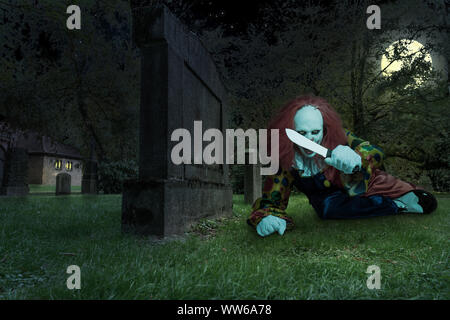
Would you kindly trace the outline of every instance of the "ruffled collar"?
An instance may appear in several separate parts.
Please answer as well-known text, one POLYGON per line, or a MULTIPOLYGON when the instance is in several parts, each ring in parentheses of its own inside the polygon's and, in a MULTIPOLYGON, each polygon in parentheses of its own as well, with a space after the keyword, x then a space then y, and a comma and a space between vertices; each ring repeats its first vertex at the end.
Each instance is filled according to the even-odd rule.
POLYGON ((314 157, 310 158, 304 157, 299 154, 296 152, 294 152, 294 160, 293 167, 298 170, 302 172, 301 175, 303 177, 311 177, 322 171, 322 169, 327 165, 322 161, 324 160, 320 159, 316 161, 314 157))

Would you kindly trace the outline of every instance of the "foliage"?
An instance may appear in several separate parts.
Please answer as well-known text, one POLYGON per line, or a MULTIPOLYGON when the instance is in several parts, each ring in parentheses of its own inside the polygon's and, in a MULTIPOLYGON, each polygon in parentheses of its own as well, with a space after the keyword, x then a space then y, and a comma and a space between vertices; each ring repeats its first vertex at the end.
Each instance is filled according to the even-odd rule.
MULTIPOLYGON (((139 55, 131 40, 131 14, 129 5, 153 5, 164 2, 192 29, 197 31, 216 62, 230 95, 230 127, 264 128, 276 109, 297 95, 310 92, 327 98, 340 113, 347 128, 385 149, 388 157, 399 157, 418 164, 422 170, 439 170, 448 168, 448 159, 430 158, 433 150, 446 149, 442 132, 448 132, 448 126, 444 120, 449 106, 448 83, 437 80, 438 73, 430 71, 424 52, 432 50, 444 57, 449 57, 448 23, 442 3, 429 0, 393 1, 382 5, 382 30, 366 29, 366 8, 372 1, 357 1, 305 2, 280 0, 262 1, 258 9, 261 13, 258 18, 250 21, 244 32, 232 32, 226 23, 212 23, 213 17, 200 17, 192 11, 207 5, 206 1, 164 0, 84 0, 77 2, 82 8, 82 31, 69 31, 65 26, 67 1, 22 1, 4 0, 0 2, 0 62, 2 69, 0 76, 0 115, 16 126, 35 129, 53 137, 58 141, 79 147, 85 157, 89 155, 91 141, 94 141, 99 160, 116 161, 137 153, 137 141, 139 90, 139 55), (383 75, 378 62, 388 46, 400 38, 407 40, 398 43, 389 54, 390 62, 403 61, 405 67, 387 77, 383 75), (405 54, 408 42, 419 38, 424 46, 417 56, 405 54), (415 78, 422 78, 423 85, 415 86, 415 78)), ((439 175, 429 173, 435 185, 444 185, 436 180, 439 175)))
POLYGON ((99 163, 98 170, 98 189, 106 194, 117 194, 123 192, 123 183, 125 180, 137 178, 138 174, 138 166, 135 160, 122 160, 120 161, 104 161, 99 163))
POLYGON ((131 18, 128 1, 122 0, 105 1, 99 0, 95 1, 85 0, 76 2, 82 8, 81 30, 68 30, 66 26, 67 8, 73 2, 67 1, 18 1, 6 0, 0 2, 0 10, 2 14, 0 28, 0 63, 2 67, 0 86, 0 114, 4 116, 9 123, 21 128, 32 129, 53 137, 58 141, 79 147, 85 157, 89 155, 91 140, 95 142, 98 157, 116 159, 136 150, 138 91, 138 72, 139 62, 137 52, 131 42, 131 18))
MULTIPOLYGON (((383 11, 383 26, 381 30, 368 30, 365 23, 366 9, 371 1, 336 1, 330 6, 323 6, 318 3, 299 4, 294 2, 278 1, 278 26, 273 26, 273 7, 266 11, 261 23, 249 26, 247 34, 227 36, 223 28, 207 31, 201 35, 215 59, 231 93, 237 119, 237 125, 250 126, 264 126, 272 113, 286 101, 300 94, 309 92, 323 96, 332 102, 345 118, 348 127, 361 134, 367 126, 383 119, 392 105, 401 100, 405 105, 418 94, 431 91, 429 87, 419 88, 412 86, 418 76, 432 83, 436 75, 428 71, 430 65, 424 61, 424 51, 438 50, 445 56, 449 49, 445 42, 437 44, 430 41, 425 43, 420 56, 404 54, 409 41, 427 36, 430 40, 445 34, 445 27, 435 17, 443 14, 441 6, 431 9, 418 2, 414 12, 420 12, 421 20, 409 22, 399 21, 398 17, 404 14, 404 3, 399 2, 383 11), (384 77, 377 63, 386 52, 386 46, 394 42, 400 36, 408 41, 398 43, 390 56, 390 62, 403 61, 407 67, 389 77, 384 77)), ((440 89, 434 91, 439 95, 440 89)))
POLYGON ((449 299, 449 247, 448 242, 450 197, 438 195, 439 209, 431 215, 406 215, 359 220, 331 221, 319 220, 304 196, 295 196, 290 199, 288 211, 297 227, 281 236, 277 234, 262 239, 246 222, 251 206, 243 204, 243 196, 234 196, 233 217, 202 221, 185 237, 161 240, 125 234, 120 232, 121 197, 117 195, 73 196, 34 196, 25 198, 9 197, 0 200, 0 299, 199 299, 279 299, 334 299, 449 299), (65 284, 68 276, 65 269, 70 265, 78 265, 81 269, 81 290, 68 290, 65 284), (381 268, 381 290, 369 290, 366 285, 368 275, 366 271, 371 264, 381 268))
MULTIPOLYGON (((246 35, 227 35, 223 28, 207 31, 200 35, 212 53, 230 92, 232 126, 264 128, 276 110, 287 101, 303 93, 312 93, 325 97, 342 116, 346 128, 353 130, 357 135, 385 149, 387 157, 401 157, 411 162, 406 167, 419 167, 423 176, 428 174, 427 170, 449 167, 445 158, 427 160, 435 148, 441 148, 445 140, 440 135, 449 130, 445 119, 450 105, 448 85, 439 70, 431 70, 426 57, 427 52, 433 52, 433 57, 449 57, 450 47, 447 38, 448 27, 445 18, 445 7, 425 1, 397 2, 382 6, 382 30, 370 30, 366 28, 366 9, 371 1, 334 1, 331 7, 312 2, 301 4, 294 2, 279 1, 275 19, 272 8, 263 14, 262 21, 249 27, 246 35), (413 40, 420 40, 424 46, 417 52, 411 54, 406 49, 413 40), (388 75, 383 72, 389 65, 401 61, 403 68, 388 75), (387 55, 388 65, 381 70, 380 61, 383 55, 387 55), (390 52, 386 50, 394 42, 393 48, 390 52), (274 27, 272 21, 278 22, 274 27), (418 86, 417 79, 422 80, 418 86)), ((435 178, 439 175, 431 174, 432 183, 442 185, 435 178)), ((390 172, 402 178, 407 177, 401 172, 390 172)))

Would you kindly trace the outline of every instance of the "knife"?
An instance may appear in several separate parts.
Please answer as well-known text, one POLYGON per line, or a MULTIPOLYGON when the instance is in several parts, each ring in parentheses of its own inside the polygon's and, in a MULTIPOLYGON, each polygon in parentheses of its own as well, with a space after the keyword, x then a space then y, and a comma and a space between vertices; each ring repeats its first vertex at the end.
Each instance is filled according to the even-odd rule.
MULTIPOLYGON (((332 151, 332 150, 326 148, 314 142, 300 134, 294 130, 287 128, 286 127, 285 131, 289 139, 296 144, 301 147, 316 153, 320 155, 325 158, 331 157, 332 151)), ((353 168, 353 173, 360 171, 360 167, 359 166, 355 166, 354 170, 353 168)))

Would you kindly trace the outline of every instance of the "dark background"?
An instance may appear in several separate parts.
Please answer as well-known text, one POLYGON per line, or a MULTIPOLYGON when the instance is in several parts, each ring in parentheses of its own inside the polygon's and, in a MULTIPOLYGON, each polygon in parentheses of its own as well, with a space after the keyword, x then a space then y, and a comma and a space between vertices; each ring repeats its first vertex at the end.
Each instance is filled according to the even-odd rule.
MULTIPOLYGON (((329 100, 342 116, 345 126, 361 137, 381 146, 387 154, 386 169, 392 174, 436 191, 450 191, 449 95, 448 83, 444 76, 434 74, 423 56, 401 58, 402 47, 398 46, 395 54, 405 62, 406 67, 389 77, 380 76, 378 62, 389 44, 401 36, 405 39, 433 39, 422 43, 426 52, 437 52, 448 61, 448 21, 449 1, 268 1, 199 1, 163 0, 179 19, 203 41, 216 63, 229 94, 231 110, 229 127, 264 128, 275 111, 291 98, 304 93, 313 93, 329 100), (368 16, 364 11, 369 4, 378 4, 382 10, 382 30, 368 30, 365 23, 368 16), (415 80, 419 76, 425 84, 417 86, 415 80)), ((0 0, 0 119, 14 127, 33 130, 55 138, 59 142, 77 147, 87 159, 93 144, 100 164, 121 163, 127 174, 136 171, 139 100, 139 52, 132 40, 130 2, 125 0, 43 1, 22 1, 0 0), (69 4, 78 4, 82 11, 82 30, 72 32, 66 28, 66 9, 69 4)), ((233 166, 235 191, 240 191, 241 175, 239 166, 233 166)), ((156 5, 161 1, 131 1, 131 6, 156 5)))

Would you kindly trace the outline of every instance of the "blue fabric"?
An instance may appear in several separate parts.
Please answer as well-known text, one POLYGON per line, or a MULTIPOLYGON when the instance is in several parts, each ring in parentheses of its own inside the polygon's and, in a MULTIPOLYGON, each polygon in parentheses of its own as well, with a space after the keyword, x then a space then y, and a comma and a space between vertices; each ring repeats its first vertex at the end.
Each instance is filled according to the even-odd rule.
POLYGON ((350 196, 343 190, 326 182, 326 179, 323 173, 319 173, 312 177, 301 177, 297 171, 293 168, 294 185, 308 197, 310 203, 313 207, 320 218, 325 219, 350 219, 374 217, 379 216, 394 215, 398 213, 398 207, 391 198, 382 195, 378 195, 367 197, 360 195, 350 196))
POLYGON ((323 199, 323 209, 321 218, 326 219, 347 219, 364 218, 397 214, 398 208, 396 204, 389 198, 384 196, 378 195, 367 197, 358 195, 356 196, 350 197, 345 193, 341 191, 338 191, 323 199))

